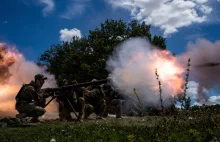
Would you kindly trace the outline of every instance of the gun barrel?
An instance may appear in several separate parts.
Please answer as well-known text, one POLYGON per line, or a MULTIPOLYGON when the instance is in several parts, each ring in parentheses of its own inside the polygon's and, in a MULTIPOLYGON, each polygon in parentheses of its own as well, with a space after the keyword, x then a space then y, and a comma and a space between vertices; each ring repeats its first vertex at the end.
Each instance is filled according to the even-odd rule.
POLYGON ((68 85, 56 88, 52 88, 53 91, 58 91, 65 90, 74 89, 82 87, 86 87, 92 85, 97 85, 105 83, 109 82, 108 81, 108 79, 102 79, 104 80, 99 80, 92 82, 80 83, 78 84, 68 85))

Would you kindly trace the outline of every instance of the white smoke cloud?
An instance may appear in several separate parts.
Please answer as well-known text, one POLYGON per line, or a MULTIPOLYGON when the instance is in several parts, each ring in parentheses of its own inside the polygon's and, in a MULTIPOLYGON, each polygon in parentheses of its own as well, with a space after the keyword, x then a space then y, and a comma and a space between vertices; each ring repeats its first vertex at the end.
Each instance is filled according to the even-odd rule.
POLYGON ((193 81, 189 81, 188 84, 187 88, 188 86, 188 88, 186 92, 187 96, 188 96, 192 99, 194 100, 197 99, 198 92, 198 88, 199 84, 197 82, 193 81))
POLYGON ((65 28, 66 29, 61 29, 60 32, 60 40, 63 41, 71 41, 74 36, 81 38, 82 37, 81 32, 79 29, 75 28, 69 30, 65 28))
MULTIPOLYGON (((173 79, 172 77, 176 77, 176 75, 180 75, 183 71, 182 68, 178 69, 178 66, 172 56, 169 55, 166 57, 172 59, 172 64, 176 65, 173 69, 174 69, 170 75, 163 71, 169 70, 172 66, 167 62, 163 56, 162 51, 157 50, 155 46, 154 48, 146 39, 136 38, 128 40, 118 46, 113 56, 108 59, 107 64, 107 68, 110 72, 110 77, 112 78, 114 86, 120 91, 124 94, 128 95, 136 100, 136 96, 134 94, 133 88, 135 88, 139 93, 141 100, 143 100, 145 104, 154 105, 159 105, 160 102, 158 81, 157 81, 155 73, 155 69, 158 68, 159 75, 164 79, 161 80, 162 86, 162 96, 164 100, 164 105, 170 104, 170 98, 173 94, 173 86, 172 82, 175 83, 175 81, 181 79, 177 77, 173 79), (177 74, 172 74, 173 72, 177 71, 177 74)), ((177 83, 174 88, 179 86, 177 83)))
MULTIPOLYGON (((186 59, 191 58, 190 75, 199 83, 198 90, 197 90, 199 95, 196 98, 198 102, 203 101, 203 103, 208 103, 209 99, 208 94, 210 94, 210 90, 214 87, 217 88, 219 87, 215 87, 220 85, 220 78, 219 74, 220 70, 220 66, 208 67, 198 67, 198 65, 200 65, 208 63, 216 63, 220 62, 220 57, 218 53, 220 52, 220 41, 217 41, 213 43, 205 39, 199 39, 194 43, 189 43, 187 47, 187 51, 177 58, 183 61, 183 64, 186 59)), ((215 91, 219 92, 220 90, 219 89, 215 89, 215 91)))

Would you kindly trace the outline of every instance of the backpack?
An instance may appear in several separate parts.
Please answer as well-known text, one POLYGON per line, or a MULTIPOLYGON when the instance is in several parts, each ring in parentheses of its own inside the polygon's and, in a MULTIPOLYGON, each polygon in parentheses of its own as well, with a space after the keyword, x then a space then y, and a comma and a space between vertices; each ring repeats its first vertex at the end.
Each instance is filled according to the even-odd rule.
POLYGON ((21 88, 17 94, 15 98, 16 100, 19 99, 20 96, 26 86, 28 86, 28 84, 23 84, 21 88))

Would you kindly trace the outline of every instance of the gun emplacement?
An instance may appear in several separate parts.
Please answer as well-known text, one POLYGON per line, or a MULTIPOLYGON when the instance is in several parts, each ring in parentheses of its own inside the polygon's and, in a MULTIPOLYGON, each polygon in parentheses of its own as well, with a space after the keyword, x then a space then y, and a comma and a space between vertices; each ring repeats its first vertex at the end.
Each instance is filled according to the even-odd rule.
MULTIPOLYGON (((107 83, 111 80, 105 79, 101 80, 99 80, 91 82, 81 83, 77 84, 69 85, 64 86, 55 88, 49 88, 41 89, 44 91, 49 93, 50 92, 54 92, 68 90, 75 89, 83 87, 85 87, 93 85, 98 85, 106 83, 107 83)), ((49 100, 49 101, 45 106, 45 107, 54 99, 61 96, 57 95, 54 95, 56 96, 53 96, 51 100, 49 100)))
POLYGON ((64 86, 55 88, 46 88, 41 90, 43 90, 47 92, 53 92, 67 90, 76 89, 81 87, 85 87, 93 85, 97 85, 106 83, 110 80, 106 79, 102 79, 104 80, 99 80, 92 82, 81 83, 77 84, 69 85, 64 86))

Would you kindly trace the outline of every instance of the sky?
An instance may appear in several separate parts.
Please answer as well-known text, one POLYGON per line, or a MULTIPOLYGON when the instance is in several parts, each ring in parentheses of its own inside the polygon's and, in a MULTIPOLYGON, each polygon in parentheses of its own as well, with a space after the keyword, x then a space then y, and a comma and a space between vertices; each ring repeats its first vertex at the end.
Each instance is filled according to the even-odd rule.
POLYGON ((1 0, 0 9, 0 41, 16 45, 21 53, 23 53, 28 60, 36 61, 45 50, 49 48, 53 44, 57 44, 70 39, 72 35, 81 36, 87 35, 89 30, 93 29, 98 26, 107 19, 121 19, 128 22, 135 18, 140 22, 144 20, 148 23, 152 25, 151 31, 153 35, 159 35, 167 37, 167 49, 177 54, 184 52, 188 42, 192 42, 199 38, 205 38, 211 41, 215 41, 220 39, 220 33, 216 31, 220 28, 219 21, 219 12, 220 4, 219 0, 190 0, 186 1, 182 0, 174 0, 170 2, 167 0, 89 0, 9 0, 1 0))
POLYGON ((194 42, 199 38, 204 38, 212 42, 214 42, 220 39, 220 0, 1 0, 0 7, 0 42, 5 42, 9 44, 16 45, 19 51, 24 55, 27 60, 36 61, 44 51, 48 49, 51 45, 61 43, 64 41, 69 41, 73 35, 81 37, 88 34, 89 30, 94 29, 107 19, 112 19, 117 20, 121 19, 127 23, 133 19, 140 21, 144 21, 148 24, 152 24, 151 33, 154 35, 160 35, 166 37, 167 49, 174 53, 179 54, 184 53, 189 42, 194 42))

